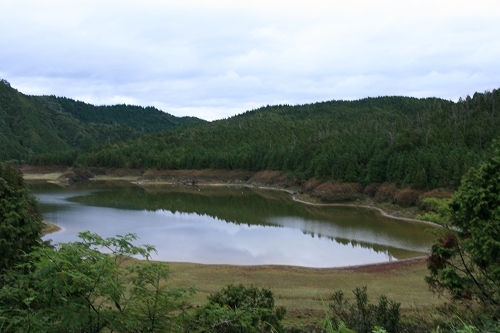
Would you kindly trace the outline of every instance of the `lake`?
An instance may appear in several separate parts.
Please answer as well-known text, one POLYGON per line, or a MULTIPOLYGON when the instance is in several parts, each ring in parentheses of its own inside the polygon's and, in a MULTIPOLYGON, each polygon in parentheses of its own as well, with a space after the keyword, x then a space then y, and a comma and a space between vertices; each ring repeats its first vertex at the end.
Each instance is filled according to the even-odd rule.
POLYGON ((62 227, 62 231, 43 237, 54 242, 77 241, 78 232, 88 230, 104 237, 133 233, 140 237, 136 244, 150 244, 156 246, 157 252, 152 259, 173 262, 188 262, 208 264, 255 265, 273 264, 312 267, 336 267, 385 262, 424 255, 429 251, 433 238, 428 224, 397 220, 385 217, 373 210, 353 207, 312 206, 294 201, 290 194, 279 191, 227 186, 211 187, 139 186, 125 182, 91 182, 63 187, 48 183, 27 184, 40 203, 40 209, 46 220, 62 227))

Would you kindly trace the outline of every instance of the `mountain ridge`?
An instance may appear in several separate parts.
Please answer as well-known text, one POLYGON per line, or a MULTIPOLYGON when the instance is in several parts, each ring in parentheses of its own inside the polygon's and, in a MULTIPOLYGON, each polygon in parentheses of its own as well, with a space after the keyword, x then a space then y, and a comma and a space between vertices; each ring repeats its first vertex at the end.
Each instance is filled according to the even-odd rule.
POLYGON ((6 79, 0 79, 0 161, 15 160, 26 161, 32 156, 39 154, 58 154, 71 152, 73 156, 75 150, 83 150, 99 144, 119 142, 137 138, 142 134, 205 122, 204 120, 192 117, 179 118, 163 112, 154 108, 144 108, 137 106, 120 105, 107 107, 103 106, 99 107, 66 98, 60 98, 53 96, 33 96, 25 95, 12 87, 6 79), (88 111, 85 119, 78 115, 78 107, 88 111), (109 121, 113 117, 115 121, 109 121))

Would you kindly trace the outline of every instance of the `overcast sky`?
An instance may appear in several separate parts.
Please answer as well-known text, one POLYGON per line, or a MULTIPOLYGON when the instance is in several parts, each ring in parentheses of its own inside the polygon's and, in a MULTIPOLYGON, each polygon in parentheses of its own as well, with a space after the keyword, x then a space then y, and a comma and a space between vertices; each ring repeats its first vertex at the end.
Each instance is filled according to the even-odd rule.
POLYGON ((422 97, 438 97, 455 100, 464 95, 500 88, 500 0, 451 1, 427 0, 410 1, 366 0, 325 1, 223 0, 136 1, 126 0, 0 0, 0 77, 10 82, 13 87, 26 94, 63 96, 99 105, 122 103, 155 107, 177 116, 195 116, 208 120, 224 118, 268 104, 299 104, 337 99, 353 99, 390 95, 422 97))

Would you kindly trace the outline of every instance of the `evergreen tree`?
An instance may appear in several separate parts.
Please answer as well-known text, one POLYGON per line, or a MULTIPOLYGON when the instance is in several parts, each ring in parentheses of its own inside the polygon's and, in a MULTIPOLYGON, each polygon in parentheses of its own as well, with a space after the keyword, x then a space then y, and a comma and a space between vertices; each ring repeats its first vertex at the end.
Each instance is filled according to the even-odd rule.
POLYGON ((33 247, 39 243, 42 227, 42 216, 38 211, 35 198, 29 194, 24 185, 22 174, 11 166, 0 164, 0 271, 3 271, 14 268, 16 264, 21 262, 24 254, 29 253, 33 247))
POLYGON ((430 274, 426 279, 432 289, 438 292, 449 292, 454 298, 475 300, 480 304, 495 311, 498 317, 500 313, 500 250, 500 143, 496 143, 495 156, 484 162, 477 168, 470 171, 464 176, 461 186, 452 198, 451 207, 451 225, 432 248, 428 263, 430 274))

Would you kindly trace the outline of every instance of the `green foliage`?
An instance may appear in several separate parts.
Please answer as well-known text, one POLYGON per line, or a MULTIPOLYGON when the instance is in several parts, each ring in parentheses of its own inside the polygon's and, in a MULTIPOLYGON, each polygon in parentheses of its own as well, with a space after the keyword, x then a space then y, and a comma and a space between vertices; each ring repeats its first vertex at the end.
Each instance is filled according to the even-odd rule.
POLYGON ((500 255, 500 144, 497 142, 494 156, 466 174, 459 189, 453 196, 451 204, 451 227, 444 232, 432 248, 428 263, 430 274, 426 279, 432 289, 440 293, 450 293, 454 299, 469 300, 477 301, 484 309, 484 313, 488 313, 493 316, 500 316, 499 308, 500 302, 500 263, 498 259, 500 255))
POLYGON ((23 255, 30 252, 33 246, 39 244, 42 227, 42 217, 39 213, 35 199, 25 190, 22 174, 11 166, 0 164, 0 273, 13 268, 23 260, 23 255))
POLYGON ((286 311, 283 307, 274 308, 274 298, 271 290, 251 287, 229 285, 220 292, 209 296, 208 303, 196 312, 187 330, 207 332, 282 332, 285 330, 281 323, 286 311))
POLYGON ((190 117, 178 118, 153 108, 144 108, 136 106, 121 105, 111 106, 95 106, 65 98, 59 98, 52 96, 27 96, 14 89, 7 84, 0 82, 0 161, 20 160, 39 165, 73 165, 78 152, 96 145, 113 143, 136 138, 143 134, 178 127, 192 125, 203 122, 199 119, 190 117))
POLYGON ((446 198, 442 199, 430 197, 423 200, 426 205, 430 206, 430 211, 416 216, 417 219, 428 221, 436 223, 443 225, 449 225, 451 216, 451 206, 450 208, 451 199, 446 198))
POLYGON ((371 98, 355 101, 334 101, 294 106, 284 105, 268 106, 226 119, 144 136, 139 139, 113 145, 102 146, 77 156, 77 164, 92 166, 173 169, 242 169, 252 171, 275 170, 304 179, 334 180, 341 182, 374 183, 392 182, 402 186, 411 186, 417 189, 458 186, 462 175, 472 166, 489 153, 491 141, 500 135, 500 118, 496 114, 495 105, 500 104, 500 89, 466 98, 456 103, 438 99, 421 99, 402 97, 387 97, 371 98))
POLYGON ((332 321, 339 332, 342 325, 344 324, 351 329, 359 333, 369 333, 373 331, 381 332, 384 330, 389 333, 393 333, 398 332, 400 325, 400 303, 388 300, 386 296, 381 296, 377 305, 368 303, 367 287, 358 287, 353 290, 355 298, 355 304, 345 298, 342 291, 335 292, 331 297, 331 302, 329 306, 333 314, 332 321))
POLYGON ((131 242, 137 238, 131 234, 104 239, 88 232, 79 233, 81 242, 59 244, 55 247, 39 247, 27 256, 29 260, 21 266, 21 270, 4 275, 5 286, 0 290, 0 325, 8 332, 161 332, 180 331, 186 306, 187 290, 167 287, 168 268, 164 263, 136 262, 130 256, 138 256, 148 259, 154 248, 148 245, 134 246, 131 242))

